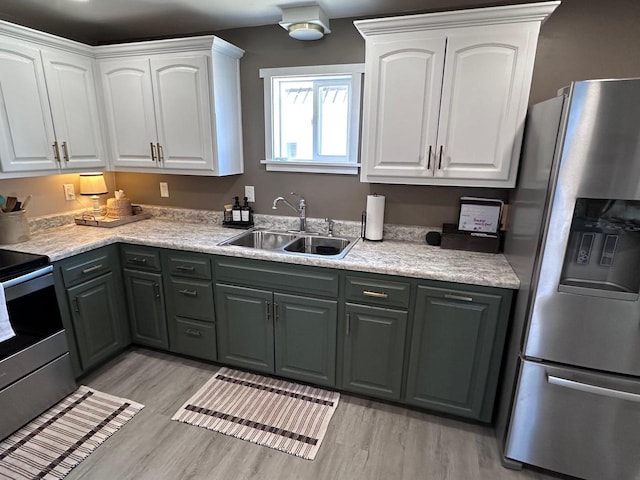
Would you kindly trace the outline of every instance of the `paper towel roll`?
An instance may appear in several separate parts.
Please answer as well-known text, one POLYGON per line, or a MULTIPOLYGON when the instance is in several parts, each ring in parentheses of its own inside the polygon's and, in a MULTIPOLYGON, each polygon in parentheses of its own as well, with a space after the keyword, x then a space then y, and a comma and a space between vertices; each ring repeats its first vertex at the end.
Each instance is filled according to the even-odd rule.
POLYGON ((365 234, 364 238, 367 240, 380 241, 383 237, 384 214, 385 202, 385 197, 383 196, 374 194, 374 195, 367 195, 366 222, 365 234))

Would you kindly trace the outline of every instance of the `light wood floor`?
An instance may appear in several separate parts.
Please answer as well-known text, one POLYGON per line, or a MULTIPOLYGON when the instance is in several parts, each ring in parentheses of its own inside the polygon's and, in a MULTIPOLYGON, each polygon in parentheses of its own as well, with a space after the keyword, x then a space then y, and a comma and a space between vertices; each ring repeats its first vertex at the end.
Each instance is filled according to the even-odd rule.
POLYGON ((146 405, 142 411, 70 473, 67 480, 182 479, 267 480, 271 479, 322 480, 398 480, 402 479, 439 480, 461 480, 482 479, 493 480, 546 479, 557 478, 532 470, 514 471, 503 468, 500 463, 496 443, 490 428, 342 394, 338 407, 316 459, 310 461, 204 429, 169 420, 176 410, 217 370, 216 366, 136 347, 126 352, 80 382, 107 393, 127 398, 146 405))

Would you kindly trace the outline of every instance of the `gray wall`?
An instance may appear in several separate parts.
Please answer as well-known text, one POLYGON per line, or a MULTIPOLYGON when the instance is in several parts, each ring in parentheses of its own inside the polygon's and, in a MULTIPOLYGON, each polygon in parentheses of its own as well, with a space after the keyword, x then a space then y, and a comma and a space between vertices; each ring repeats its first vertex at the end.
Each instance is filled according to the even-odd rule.
MULTIPOLYGON (((264 120, 262 86, 257 70, 266 67, 362 62, 364 58, 364 42, 353 26, 352 19, 331 20, 332 33, 319 42, 300 42, 289 38, 279 25, 229 30, 214 33, 246 50, 241 63, 245 174, 226 178, 120 173, 114 175, 117 188, 123 188, 134 202, 218 210, 236 195, 243 196, 244 185, 254 185, 256 190, 255 210, 260 213, 274 213, 270 208, 273 198, 294 190, 307 197, 309 216, 357 220, 366 203, 366 195, 375 192, 387 196, 386 221, 392 223, 434 226, 457 220, 458 198, 463 195, 485 196, 508 199, 508 190, 362 184, 357 176, 269 172, 259 162, 264 156, 264 120), (169 183, 170 197, 165 199, 159 197, 159 181, 169 183)), ((636 52, 640 41, 640 2, 633 0, 563 0, 562 4, 542 27, 533 79, 530 104, 555 95, 557 90, 573 80, 592 78, 640 77, 640 55, 636 52)), ((53 194, 55 202, 32 202, 31 214, 35 215, 79 207, 76 202, 61 202, 63 182, 54 178, 45 182, 29 179, 0 181, 0 193, 6 196, 8 189, 22 196, 33 192, 32 184, 36 187, 40 198, 53 194)), ((463 7, 464 0, 455 4, 463 7)))

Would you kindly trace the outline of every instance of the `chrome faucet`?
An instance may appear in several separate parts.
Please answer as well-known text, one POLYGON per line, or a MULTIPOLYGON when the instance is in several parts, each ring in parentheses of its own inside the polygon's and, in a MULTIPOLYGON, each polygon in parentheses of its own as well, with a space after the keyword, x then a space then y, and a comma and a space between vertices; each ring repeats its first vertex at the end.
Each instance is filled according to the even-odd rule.
POLYGON ((334 221, 330 218, 326 217, 328 218, 325 218, 325 221, 327 225, 327 236, 329 237, 333 237, 333 235, 334 221))
POLYGON ((278 209, 278 203, 282 202, 292 209, 294 211, 299 214, 299 221, 300 219, 299 230, 301 232, 306 232, 306 202, 304 198, 300 195, 292 191, 291 194, 300 197, 298 208, 293 205, 282 196, 276 197, 273 202, 272 209, 278 209))

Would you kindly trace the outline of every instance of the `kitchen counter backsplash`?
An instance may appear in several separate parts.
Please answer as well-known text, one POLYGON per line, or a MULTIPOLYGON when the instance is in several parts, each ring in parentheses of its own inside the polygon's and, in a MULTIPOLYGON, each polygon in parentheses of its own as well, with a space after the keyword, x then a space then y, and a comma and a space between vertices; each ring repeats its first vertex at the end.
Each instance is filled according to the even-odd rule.
MULTIPOLYGON (((30 219, 31 239, 23 243, 1 246, 4 248, 47 255, 55 261, 115 242, 120 242, 238 257, 252 258, 279 262, 399 276, 514 289, 519 287, 518 278, 503 255, 442 249, 425 244, 424 235, 430 228, 420 227, 385 225, 384 242, 359 241, 344 258, 338 260, 317 256, 289 255, 273 251, 230 246, 217 246, 221 242, 241 232, 222 227, 222 212, 143 206, 143 210, 152 214, 153 218, 112 228, 104 228, 75 225, 72 218, 83 211, 30 219)), ((295 217, 256 215, 256 226, 285 230, 295 228, 299 219, 295 217)), ((334 235, 359 237, 360 223, 335 220, 334 235)), ((308 219, 309 231, 326 233, 326 225, 324 219, 308 219)))

